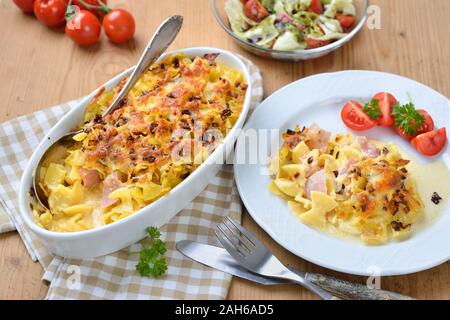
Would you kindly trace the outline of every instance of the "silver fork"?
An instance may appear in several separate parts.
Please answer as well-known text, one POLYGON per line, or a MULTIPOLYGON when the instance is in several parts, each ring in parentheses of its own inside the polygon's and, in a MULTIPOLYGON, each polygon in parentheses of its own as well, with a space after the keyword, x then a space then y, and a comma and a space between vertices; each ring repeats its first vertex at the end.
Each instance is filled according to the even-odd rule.
POLYGON ((284 279, 296 282, 325 300, 340 300, 340 299, 307 280, 303 277, 293 272, 283 264, 255 237, 249 232, 229 218, 227 217, 217 227, 215 234, 219 241, 232 257, 244 267, 250 271, 264 276, 281 279, 284 279))

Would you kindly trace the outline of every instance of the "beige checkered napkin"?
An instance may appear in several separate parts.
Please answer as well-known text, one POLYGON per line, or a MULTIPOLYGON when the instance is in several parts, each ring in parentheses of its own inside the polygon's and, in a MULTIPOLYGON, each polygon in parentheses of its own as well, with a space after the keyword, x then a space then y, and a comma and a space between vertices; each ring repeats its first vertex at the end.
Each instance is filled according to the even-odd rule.
MULTIPOLYGON (((39 239, 27 229, 19 214, 19 207, 17 196, 21 175, 34 149, 46 133, 68 109, 77 105, 77 100, 17 118, 0 125, 0 233, 17 229, 33 259, 39 261, 45 270, 43 278, 50 283, 47 299, 222 299, 226 297, 231 278, 228 274, 200 265, 181 255, 175 248, 176 241, 189 239, 206 243, 214 241, 212 234, 213 227, 225 216, 230 216, 239 221, 241 217, 241 205, 234 181, 232 165, 225 165, 202 193, 186 208, 161 229, 168 250, 165 255, 169 266, 167 273, 163 277, 156 279, 139 277, 135 269, 139 256, 135 252, 142 248, 139 243, 109 255, 94 259, 82 260, 65 259, 51 255, 39 239)), ((249 61, 242 58, 250 71, 253 88, 252 109, 260 102, 263 96, 262 79, 258 68, 249 61)))

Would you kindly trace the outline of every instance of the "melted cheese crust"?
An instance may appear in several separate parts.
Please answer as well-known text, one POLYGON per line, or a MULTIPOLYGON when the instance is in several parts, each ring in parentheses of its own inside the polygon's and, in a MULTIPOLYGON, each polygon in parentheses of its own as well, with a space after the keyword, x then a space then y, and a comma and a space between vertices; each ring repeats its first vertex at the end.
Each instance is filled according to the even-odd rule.
POLYGON ((76 135, 65 156, 44 162, 39 174, 40 186, 47 193, 50 211, 34 203, 33 212, 37 222, 48 230, 65 232, 86 230, 122 219, 163 196, 187 177, 212 153, 236 122, 242 110, 247 87, 242 73, 215 61, 216 55, 212 54, 192 59, 182 54, 167 56, 160 64, 155 64, 143 75, 123 101, 121 107, 105 118, 100 116, 123 86, 126 79, 111 91, 101 90, 86 108, 83 123, 79 126, 86 131, 76 135))
POLYGON ((383 244, 393 239, 401 239, 410 234, 423 215, 423 204, 417 192, 414 180, 406 168, 410 160, 403 159, 397 147, 392 144, 387 144, 348 134, 331 135, 317 127, 299 129, 298 127, 283 134, 283 144, 278 155, 271 160, 271 168, 273 178, 269 188, 273 193, 287 199, 289 207, 303 223, 341 235, 355 237, 365 243, 374 245, 383 244))

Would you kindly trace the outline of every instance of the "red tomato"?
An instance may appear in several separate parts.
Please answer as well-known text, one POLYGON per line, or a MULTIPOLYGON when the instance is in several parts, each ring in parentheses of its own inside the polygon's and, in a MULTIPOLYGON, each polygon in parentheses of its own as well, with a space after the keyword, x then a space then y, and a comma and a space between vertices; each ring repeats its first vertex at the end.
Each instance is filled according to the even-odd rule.
POLYGON ((252 20, 259 22, 261 21, 268 16, 269 16, 269 14, 262 4, 257 0, 247 0, 244 6, 244 12, 247 17, 252 20))
POLYGON ((61 26, 65 24, 65 14, 67 7, 67 0, 36 0, 34 3, 34 13, 38 20, 49 27, 57 27, 61 26))
POLYGON ((336 18, 340 23, 342 27, 342 28, 347 29, 351 27, 354 23, 355 22, 355 18, 352 16, 347 16, 342 14, 338 14, 337 13, 336 18))
POLYGON ((322 14, 324 11, 322 4, 320 0, 312 0, 310 5, 308 11, 313 12, 317 14, 322 14))
POLYGON ((35 0, 13 0, 16 5, 23 11, 27 13, 29 13, 33 12, 33 5, 35 0))
POLYGON ((307 49, 312 49, 322 47, 327 45, 331 43, 331 40, 317 40, 309 36, 306 36, 306 39, 307 49))
POLYGON ((361 104, 357 102, 353 101, 349 101, 343 108, 341 112, 341 118, 347 127, 354 130, 359 131, 363 131, 372 128, 376 126, 377 122, 373 120, 364 112, 361 104))
POLYGON ((240 0, 241 3, 245 5, 248 0, 240 0))
POLYGON ((133 16, 127 11, 123 9, 114 9, 105 16, 103 20, 103 25, 106 34, 108 38, 112 41, 116 43, 121 43, 125 42, 129 40, 134 36, 135 28, 135 22, 133 16))
MULTIPOLYGON (((81 0, 73 0, 73 5, 77 6, 82 10, 86 10, 90 11, 98 17, 100 18, 104 16, 106 14, 105 10, 99 9, 90 9, 84 6, 80 1, 81 0)), ((93 6, 97 6, 101 5, 99 3, 100 1, 104 4, 107 5, 107 0, 84 0, 82 1, 88 4, 93 6)))
POLYGON ((394 127, 397 133, 401 136, 407 140, 411 140, 418 135, 434 130, 434 122, 432 118, 426 111, 422 109, 419 109, 416 111, 423 115, 425 119, 423 125, 417 130, 416 134, 412 135, 408 135, 403 132, 403 130, 395 126, 394 127))
POLYGON ((381 92, 376 94, 373 98, 374 99, 378 100, 379 104, 379 107, 382 113, 380 117, 376 120, 380 126, 389 127, 393 125, 394 123, 394 119, 392 115, 392 112, 393 108, 398 102, 395 97, 391 94, 386 92, 381 92))
POLYGON ((101 30, 101 26, 96 16, 92 12, 85 10, 81 10, 78 12, 76 12, 74 16, 67 23, 65 29, 66 34, 76 43, 84 46, 91 45, 97 42, 99 38, 101 30))
POLYGON ((446 133, 446 128, 442 128, 436 131, 430 131, 426 133, 423 133, 414 138, 411 142, 412 145, 417 151, 426 156, 432 156, 436 155, 443 149, 445 145, 447 140, 446 133))

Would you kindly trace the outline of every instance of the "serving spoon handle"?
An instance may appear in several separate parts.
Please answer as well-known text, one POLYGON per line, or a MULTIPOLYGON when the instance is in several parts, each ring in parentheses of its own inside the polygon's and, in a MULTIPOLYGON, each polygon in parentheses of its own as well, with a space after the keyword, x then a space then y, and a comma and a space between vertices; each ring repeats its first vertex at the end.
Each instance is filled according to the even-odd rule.
POLYGON ((123 87, 110 105, 105 111, 102 116, 108 115, 121 106, 122 101, 140 77, 161 55, 169 46, 173 42, 181 28, 183 20, 182 16, 174 15, 167 19, 160 25, 145 49, 136 66, 123 87))

